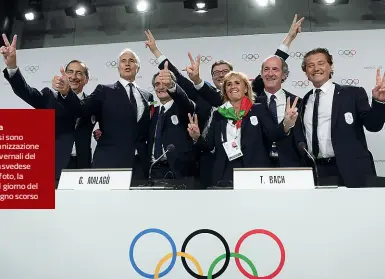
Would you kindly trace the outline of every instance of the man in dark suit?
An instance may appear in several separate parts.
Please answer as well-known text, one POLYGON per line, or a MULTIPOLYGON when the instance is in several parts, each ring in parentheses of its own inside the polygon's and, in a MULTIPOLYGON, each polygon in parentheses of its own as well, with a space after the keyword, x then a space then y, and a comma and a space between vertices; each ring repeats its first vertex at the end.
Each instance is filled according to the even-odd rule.
MULTIPOLYGON (((256 101, 267 106, 273 120, 277 124, 282 122, 285 116, 285 109, 287 104, 287 100, 290 100, 290 104, 292 104, 297 96, 283 89, 282 84, 287 78, 289 74, 288 64, 281 57, 275 56, 270 56, 264 60, 261 66, 261 74, 264 86, 264 89, 261 93, 257 94, 256 101)), ((288 136, 277 142, 273 142, 266 140, 266 148, 269 150, 271 163, 271 167, 299 167, 305 164, 301 156, 298 144, 301 139, 301 126, 297 121, 296 123, 289 136, 288 136)), ((296 106, 299 108, 300 98, 296 106)))
POLYGON ((189 123, 188 114, 194 114, 195 105, 187 96, 181 87, 176 82, 176 78, 168 69, 168 62, 166 61, 164 70, 162 70, 153 76, 152 83, 157 96, 160 101, 160 105, 156 107, 151 122, 148 143, 148 147, 149 161, 152 163, 162 155, 169 144, 173 144, 176 149, 154 164, 152 171, 152 178, 170 178, 181 179, 187 177, 191 177, 196 174, 195 157, 193 146, 193 142, 186 129, 189 123))
POLYGON ((99 139, 94 154, 93 163, 93 167, 98 168, 133 168, 133 180, 144 179, 147 175, 148 167, 146 143, 150 121, 150 104, 153 100, 152 94, 140 88, 135 82, 136 76, 140 68, 140 61, 138 56, 130 49, 124 49, 119 57, 119 65, 118 69, 120 76, 119 80, 113 84, 109 85, 98 85, 93 93, 87 98, 83 100, 79 100, 70 88, 68 80, 62 71, 62 76, 53 77, 53 87, 61 93, 65 107, 73 111, 76 115, 88 117, 94 113, 99 121, 99 126, 103 133, 99 139))
MULTIPOLYGON (((3 38, 5 45, 1 49, 7 68, 3 71, 5 79, 9 82, 15 94, 31 106, 37 109, 55 109, 55 169, 56 189, 61 175, 62 169, 73 169, 90 168, 91 162, 91 140, 92 132, 95 122, 92 116, 83 118, 79 118, 63 105, 62 98, 58 97, 58 93, 46 87, 40 91, 28 85, 16 63, 16 42, 17 38, 15 35, 11 45, 3 33, 3 38)), ((83 91, 84 86, 88 83, 89 77, 89 72, 87 66, 82 62, 78 60, 73 60, 67 64, 64 70, 68 76, 69 84, 78 100, 87 96, 83 91)))
POLYGON ((343 185, 347 187, 364 187, 369 178, 376 175, 372 154, 368 148, 364 131, 364 127, 371 132, 381 131, 385 121, 385 77, 381 80, 379 69, 377 73, 377 83, 372 92, 372 105, 370 106, 365 89, 361 87, 343 86, 332 82, 331 78, 333 73, 333 58, 327 49, 317 48, 308 52, 303 58, 302 69, 315 87, 304 96, 301 106, 300 115, 308 149, 316 159, 320 179, 331 177, 338 177, 338 185, 343 185))

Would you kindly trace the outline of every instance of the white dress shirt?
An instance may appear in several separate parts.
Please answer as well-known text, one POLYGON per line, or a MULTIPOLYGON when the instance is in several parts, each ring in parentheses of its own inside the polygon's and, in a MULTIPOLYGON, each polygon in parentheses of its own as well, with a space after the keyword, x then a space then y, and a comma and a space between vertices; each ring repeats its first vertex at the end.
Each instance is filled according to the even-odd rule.
MULTIPOLYGON (((286 95, 282 88, 281 88, 274 94, 276 97, 276 101, 277 113, 278 123, 281 123, 283 120, 285 116, 286 104, 286 95)), ((265 91, 265 93, 267 97, 267 103, 268 107, 270 103, 270 99, 273 94, 269 93, 270 92, 265 91)))
MULTIPOLYGON (((171 100, 166 103, 159 106, 159 109, 158 116, 161 111, 162 107, 165 107, 164 114, 170 109, 174 102, 174 100, 171 100)), ((152 149, 152 162, 154 162, 157 158, 154 157, 155 144, 155 140, 157 125, 156 126, 154 132, 154 141, 152 149)), ((166 155, 160 160, 162 161, 167 159, 167 155, 166 155)), ((164 147, 162 144, 162 150, 163 154, 165 152, 164 147)))
MULTIPOLYGON (((331 80, 330 79, 319 88, 321 90, 319 98, 318 117, 318 129, 317 133, 319 144, 319 153, 318 158, 329 158, 335 156, 331 138, 331 118, 333 99, 334 94, 335 86, 331 80)), ((307 102, 305 107, 304 122, 305 127, 306 139, 309 151, 312 152, 312 125, 313 111, 315 99, 315 87, 312 94, 309 98, 307 102)))
MULTIPOLYGON (((145 109, 145 107, 144 102, 135 82, 131 82, 134 86, 133 87, 133 92, 137 105, 137 121, 138 123, 141 118, 145 109)), ((126 90, 129 100, 130 98, 130 88, 129 84, 130 82, 126 80, 122 78, 119 78, 119 81, 126 90)))
MULTIPOLYGON (((75 142, 74 142, 71 154, 71 156, 76 156, 76 149, 75 142)), ((78 98, 81 100, 83 100, 85 96, 84 97, 84 92, 80 92, 82 93, 77 93, 78 98)), ((75 129, 75 131, 79 123, 80 119, 81 118, 77 118, 76 120, 75 129)))

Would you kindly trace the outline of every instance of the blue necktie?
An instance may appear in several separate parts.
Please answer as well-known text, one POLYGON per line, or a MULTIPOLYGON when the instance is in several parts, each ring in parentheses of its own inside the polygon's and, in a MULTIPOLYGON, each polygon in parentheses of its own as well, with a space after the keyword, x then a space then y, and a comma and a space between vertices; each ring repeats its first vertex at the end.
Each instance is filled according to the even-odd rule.
MULTIPOLYGON (((273 119, 276 124, 278 124, 277 111, 276 97, 275 95, 271 95, 269 105, 269 109, 272 115, 273 119)), ((276 144, 274 141, 272 145, 272 150, 271 150, 274 154, 277 153, 277 149, 276 144)))
POLYGON ((276 97, 275 95, 271 95, 270 99, 269 108, 269 109, 276 124, 278 124, 277 111, 276 97))
POLYGON ((165 108, 166 107, 162 106, 160 112, 158 116, 156 128, 155 137, 154 157, 156 159, 157 159, 161 156, 163 152, 162 143, 162 137, 161 139, 162 133, 163 121, 165 108))

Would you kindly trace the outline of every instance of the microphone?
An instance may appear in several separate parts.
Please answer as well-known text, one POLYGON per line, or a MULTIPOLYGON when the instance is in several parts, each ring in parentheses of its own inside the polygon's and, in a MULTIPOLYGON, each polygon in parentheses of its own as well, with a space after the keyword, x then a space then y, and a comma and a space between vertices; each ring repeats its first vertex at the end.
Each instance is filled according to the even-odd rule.
POLYGON ((312 161, 314 166, 315 180, 315 186, 319 186, 319 177, 317 165, 314 157, 306 148, 306 144, 304 142, 300 142, 298 145, 299 149, 302 151, 304 151, 311 160, 312 161))
POLYGON ((152 163, 149 169, 149 175, 148 182, 151 187, 152 185, 153 187, 154 183, 152 180, 151 172, 154 165, 155 164, 168 153, 171 152, 173 152, 175 150, 175 146, 173 144, 169 144, 171 145, 168 145, 165 152, 158 158, 152 163))

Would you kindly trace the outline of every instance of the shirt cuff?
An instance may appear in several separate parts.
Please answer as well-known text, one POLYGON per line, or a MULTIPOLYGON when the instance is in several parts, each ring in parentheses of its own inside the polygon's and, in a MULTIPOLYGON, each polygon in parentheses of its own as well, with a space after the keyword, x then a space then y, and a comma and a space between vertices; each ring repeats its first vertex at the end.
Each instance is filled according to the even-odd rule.
POLYGON ((278 49, 286 53, 290 52, 289 51, 289 47, 285 46, 287 45, 281 44, 280 45, 278 49))
POLYGON ((11 77, 17 72, 18 68, 18 67, 14 69, 11 69, 7 68, 8 73, 9 77, 11 77))
POLYGON ((198 90, 200 89, 204 86, 204 82, 202 79, 201 83, 200 83, 196 85, 194 83, 194 87, 198 90))
POLYGON ((159 65, 160 64, 165 60, 167 59, 166 56, 162 54, 161 56, 156 59, 156 63, 159 65))
POLYGON ((175 85, 171 88, 167 90, 172 93, 176 92, 176 84, 174 84, 175 85))
POLYGON ((373 98, 373 100, 377 102, 377 103, 384 104, 385 104, 385 102, 382 102, 377 100, 373 98))

